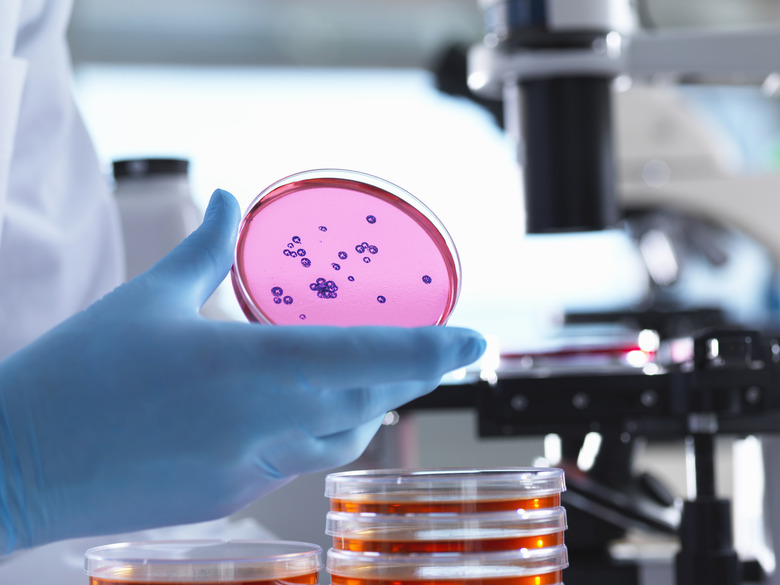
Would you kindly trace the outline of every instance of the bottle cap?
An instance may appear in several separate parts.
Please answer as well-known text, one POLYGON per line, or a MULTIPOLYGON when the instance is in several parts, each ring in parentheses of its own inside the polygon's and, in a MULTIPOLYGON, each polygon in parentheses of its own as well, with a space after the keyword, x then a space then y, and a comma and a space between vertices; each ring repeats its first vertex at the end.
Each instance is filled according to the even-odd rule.
POLYGON ((186 159, 168 158, 138 158, 132 159, 117 160, 113 162, 113 175, 116 180, 127 178, 141 178, 153 176, 168 175, 187 175, 190 162, 186 159))

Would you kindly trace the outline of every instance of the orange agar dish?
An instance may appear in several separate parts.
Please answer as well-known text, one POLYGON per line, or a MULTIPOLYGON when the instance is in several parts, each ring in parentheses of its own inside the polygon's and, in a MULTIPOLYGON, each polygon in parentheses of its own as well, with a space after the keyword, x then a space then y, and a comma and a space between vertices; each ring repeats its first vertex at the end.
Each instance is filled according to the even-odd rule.
POLYGON ((85 570, 92 585, 317 585, 319 572, 322 567, 322 549, 314 544, 287 541, 209 540, 173 540, 120 543, 89 549, 85 554, 85 570))

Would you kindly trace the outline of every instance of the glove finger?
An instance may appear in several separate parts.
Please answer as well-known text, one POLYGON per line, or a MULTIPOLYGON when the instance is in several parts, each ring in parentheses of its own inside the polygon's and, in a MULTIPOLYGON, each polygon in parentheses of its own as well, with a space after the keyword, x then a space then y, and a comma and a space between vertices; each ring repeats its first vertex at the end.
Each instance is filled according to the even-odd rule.
POLYGON ((296 407, 295 418, 297 423, 307 432, 315 436, 322 437, 347 431, 378 417, 383 417, 389 411, 397 408, 431 391, 438 385, 439 379, 428 381, 411 381, 377 385, 362 388, 330 390, 317 395, 314 399, 303 402, 296 407))
POLYGON ((347 328, 325 327, 290 327, 276 329, 271 337, 263 335, 255 352, 262 365, 268 363, 270 351, 280 365, 290 361, 290 356, 294 356, 296 378, 311 387, 322 389, 338 389, 364 387, 391 382, 416 380, 423 381, 437 379, 448 372, 473 362, 481 356, 485 348, 485 340, 476 332, 468 329, 444 327, 403 328, 391 327, 361 327, 347 328))
POLYGON ((240 209, 234 197, 226 191, 217 188, 212 195, 201 225, 189 236, 141 277, 145 279, 147 285, 168 296, 191 306, 194 310, 198 310, 223 280, 227 274, 233 262, 237 228, 240 217, 240 209))
POLYGON ((273 467, 279 477, 309 473, 339 467, 350 463, 359 457, 364 451, 380 427, 384 418, 384 414, 349 430, 322 437, 311 437, 305 446, 298 442, 288 444, 292 448, 275 451, 272 458, 266 458, 264 465, 273 467))

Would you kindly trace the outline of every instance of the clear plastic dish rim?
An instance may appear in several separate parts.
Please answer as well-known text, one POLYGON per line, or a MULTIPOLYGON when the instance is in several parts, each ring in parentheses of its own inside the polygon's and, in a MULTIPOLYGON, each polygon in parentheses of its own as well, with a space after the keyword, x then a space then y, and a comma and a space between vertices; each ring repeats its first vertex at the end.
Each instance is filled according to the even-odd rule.
MULTIPOLYGON (((501 537, 547 535, 565 531, 568 527, 566 512, 562 506, 550 508, 496 512, 452 513, 419 513, 397 514, 359 513, 329 511, 326 516, 326 534, 335 537, 348 537, 355 540, 376 540, 386 536, 398 537, 398 531, 413 532, 417 531, 424 532, 441 530, 468 531, 470 535, 467 540, 476 540, 484 537, 480 536, 481 531, 503 531, 501 537)), ((426 538, 415 539, 423 541, 441 539, 441 535, 430 533, 426 538)), ((457 535, 452 539, 461 539, 457 535)))
MULTIPOLYGON (((425 204, 403 188, 389 181, 361 171, 333 168, 322 168, 302 171, 291 174, 271 184, 258 194, 247 207, 240 222, 232 267, 233 279, 242 298, 242 302, 258 322, 271 325, 275 324, 255 305, 239 268, 239 252, 242 235, 250 214, 261 202, 273 197, 276 190, 291 183, 320 179, 338 179, 366 185, 382 190, 391 197, 401 200, 413 207, 422 214, 434 230, 438 232, 446 247, 446 251, 452 259, 455 270, 456 289, 453 294, 449 312, 455 307, 459 298, 462 284, 462 275, 460 258, 453 240, 443 223, 425 204)), ((437 325, 444 325, 450 314, 446 314, 437 325)), ((441 253, 446 252, 439 246, 441 253)))
MULTIPOLYGON (((524 576, 548 573, 565 569, 568 565, 568 555, 566 544, 536 549, 516 549, 509 551, 497 551, 473 553, 450 552, 442 553, 385 553, 348 551, 332 548, 327 551, 326 570, 331 573, 365 579, 394 578, 393 570, 401 571, 403 575, 394 575, 399 579, 412 578, 421 569, 453 569, 470 567, 499 567, 508 569, 506 576, 524 576), (358 570, 350 572, 350 568, 358 570)), ((485 578, 495 576, 486 571, 485 578)), ((476 574, 467 578, 477 578, 476 574)), ((420 575, 418 579, 426 578, 420 575)))
POLYGON ((187 539, 171 540, 122 542, 90 548, 84 555, 84 572, 92 577, 130 583, 144 583, 149 580, 164 582, 180 582, 192 578, 193 569, 202 583, 222 583, 234 572, 236 581, 291 577, 316 573, 323 568, 322 549, 319 545, 307 542, 274 540, 251 540, 187 539), (194 550, 211 554, 184 559, 182 554, 194 550))
POLYGON ((566 490, 564 471, 558 468, 532 467, 504 468, 448 468, 363 470, 333 473, 326 476, 325 497, 346 501, 355 496, 362 502, 371 501, 368 496, 392 496, 397 494, 407 496, 431 496, 430 501, 441 501, 435 495, 447 496, 446 501, 451 500, 453 495, 467 494, 470 502, 503 499, 516 496, 522 498, 560 493, 566 490))

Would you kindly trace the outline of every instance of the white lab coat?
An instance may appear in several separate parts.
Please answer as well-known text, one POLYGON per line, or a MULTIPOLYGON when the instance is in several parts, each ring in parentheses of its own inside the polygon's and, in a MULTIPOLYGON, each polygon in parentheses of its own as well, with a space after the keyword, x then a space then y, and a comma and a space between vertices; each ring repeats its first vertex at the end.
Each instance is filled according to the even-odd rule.
POLYGON ((123 274, 121 236, 117 214, 88 136, 72 97, 70 62, 65 39, 65 31, 70 11, 70 0, 0 0, 0 359, 30 342, 59 322, 85 307, 118 284, 123 274))
MULTIPOLYGON (((120 228, 117 213, 90 141, 72 97, 70 63, 64 35, 71 8, 71 0, 0 0, 0 359, 27 344, 64 319, 81 310, 120 283, 124 273, 120 228)), ((222 521, 129 534, 72 540, 0 557, 0 585, 84 585, 83 552, 89 547, 125 540, 181 538, 262 538, 271 536, 249 519, 238 521, 222 521)))

